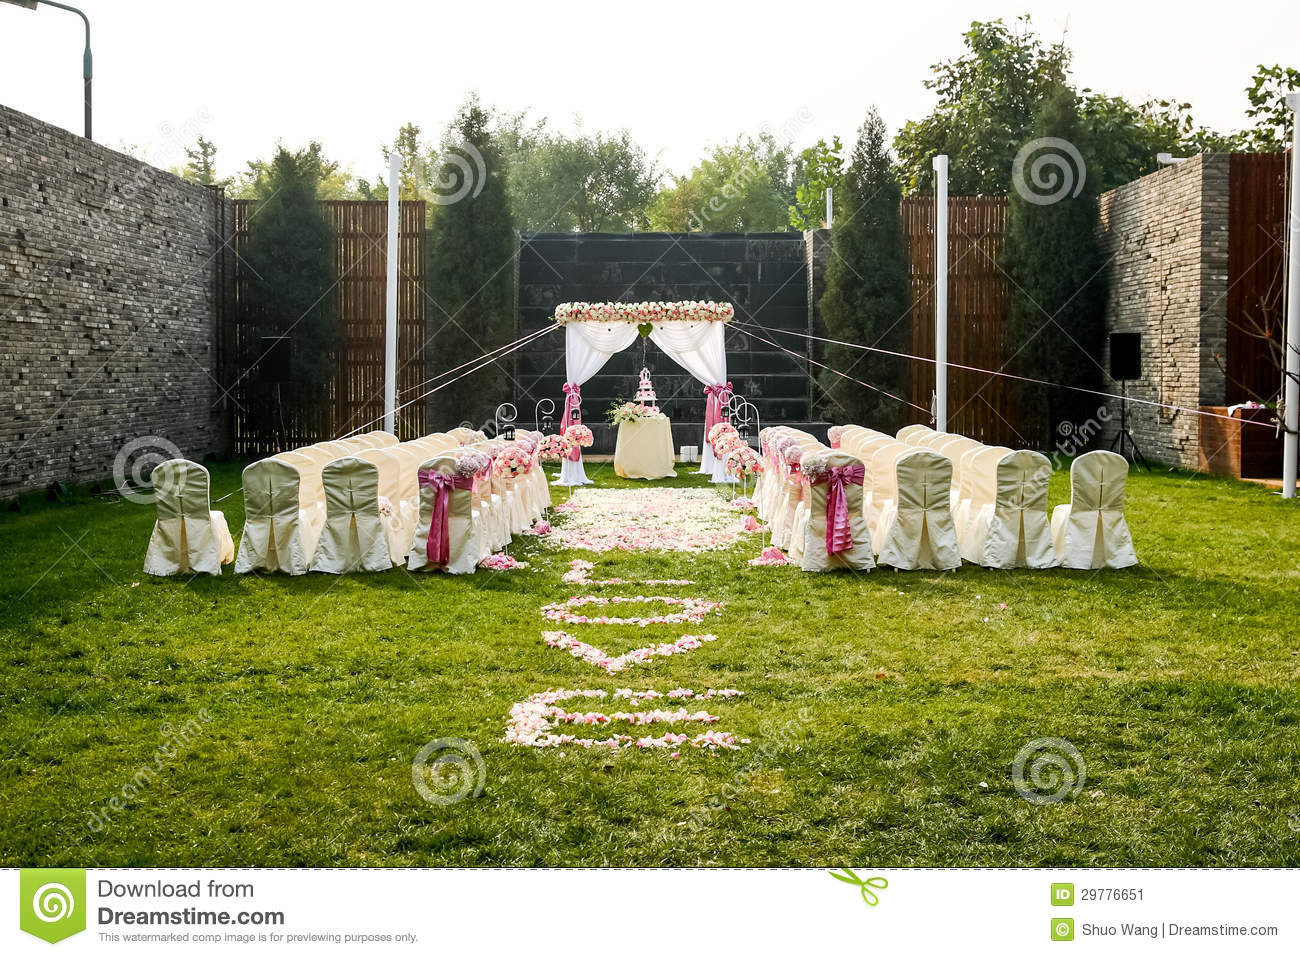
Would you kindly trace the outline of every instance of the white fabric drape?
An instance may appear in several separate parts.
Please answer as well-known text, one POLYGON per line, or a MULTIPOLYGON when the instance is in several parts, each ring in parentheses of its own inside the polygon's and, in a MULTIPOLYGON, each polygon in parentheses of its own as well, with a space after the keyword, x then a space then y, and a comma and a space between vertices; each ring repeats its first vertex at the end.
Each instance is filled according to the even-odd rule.
MULTIPOLYGON (((713 321, 670 321, 654 323, 650 338, 663 352, 705 386, 726 382, 725 323, 713 321)), ((582 385, 598 372, 612 355, 631 346, 639 335, 637 324, 622 322, 604 323, 572 322, 566 325, 566 381, 582 385)), ((588 484, 581 462, 571 463, 565 461, 558 484, 588 484)), ((712 474, 715 470, 714 457, 706 436, 702 436, 700 474, 712 474)))

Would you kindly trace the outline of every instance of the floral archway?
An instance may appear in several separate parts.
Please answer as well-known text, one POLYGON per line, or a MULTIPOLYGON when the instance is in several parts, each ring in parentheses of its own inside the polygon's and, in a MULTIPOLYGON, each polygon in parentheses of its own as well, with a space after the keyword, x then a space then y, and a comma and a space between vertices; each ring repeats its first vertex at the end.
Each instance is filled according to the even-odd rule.
MULTIPOLYGON (((706 438, 709 429, 725 415, 723 407, 731 387, 726 378, 725 326, 735 315, 731 303, 685 302, 599 303, 563 303, 555 309, 554 321, 566 328, 566 376, 562 429, 581 420, 581 386, 599 371, 614 354, 632 345, 641 336, 647 336, 667 355, 703 385, 706 406, 700 473, 713 474, 715 466, 713 452, 706 438)), ((560 485, 589 484, 577 447, 562 464, 560 485)))

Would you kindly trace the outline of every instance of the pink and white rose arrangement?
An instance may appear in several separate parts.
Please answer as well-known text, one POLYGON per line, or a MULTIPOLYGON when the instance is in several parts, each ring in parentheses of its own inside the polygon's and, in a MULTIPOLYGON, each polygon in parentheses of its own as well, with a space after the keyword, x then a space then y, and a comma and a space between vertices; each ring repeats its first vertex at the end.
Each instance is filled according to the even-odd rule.
POLYGON ((574 445, 581 447, 591 447, 594 443, 594 436, 590 428, 583 424, 578 423, 570 426, 564 431, 564 437, 574 445))
POLYGON ((734 307, 729 303, 720 303, 709 301, 682 301, 678 302, 641 302, 637 303, 609 302, 599 303, 577 302, 560 303, 555 309, 554 321, 562 325, 571 322, 596 322, 600 323, 627 322, 639 324, 667 321, 694 321, 729 322, 734 316, 734 307))

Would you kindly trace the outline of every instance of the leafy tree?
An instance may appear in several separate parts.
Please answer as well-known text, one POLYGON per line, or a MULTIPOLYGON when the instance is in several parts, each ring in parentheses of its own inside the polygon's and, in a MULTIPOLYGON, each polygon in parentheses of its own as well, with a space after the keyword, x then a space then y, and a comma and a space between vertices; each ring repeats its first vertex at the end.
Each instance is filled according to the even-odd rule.
MULTIPOLYGON (((1052 382, 1082 387, 1096 387, 1100 382, 1104 308, 1106 293, 1097 235, 1097 189, 1093 176, 1077 181, 1078 173, 1060 166, 1062 178, 1046 196, 1024 187, 1012 190, 1001 262, 1011 281, 1011 295, 1007 313, 1006 342, 1012 371, 1052 382)), ((1036 419, 1037 437, 1022 429, 1026 438, 1036 438, 1045 448, 1050 442, 1051 429, 1063 422, 1076 423, 1087 419, 1096 401, 1075 392, 1021 383, 1017 388, 1026 420, 1036 419)), ((1034 138, 1056 138, 1072 144, 1084 141, 1083 123, 1075 94, 1063 85, 1043 104, 1030 131, 1034 138)))
MULTIPOLYGON (((318 197, 323 200, 358 198, 351 172, 342 168, 340 164, 327 158, 319 141, 312 140, 302 149, 293 154, 304 164, 310 167, 315 178, 318 197)), ((267 182, 273 163, 262 160, 252 160, 247 162, 245 171, 235 183, 234 194, 236 198, 254 199, 265 195, 267 182)), ((277 154, 286 150, 283 144, 277 144, 277 154)))
MULTIPOLYGON (((509 342, 513 338, 515 292, 513 263, 517 242, 509 207, 506 164, 495 145, 488 112, 473 95, 455 117, 442 146, 444 161, 436 174, 440 183, 457 183, 466 170, 481 179, 431 205, 432 219, 427 249, 428 376, 456 367, 509 342)), ((465 419, 478 424, 488 419, 499 403, 511 397, 510 383, 500 364, 494 364, 429 397, 429 427, 446 429, 465 419)))
POLYGON ((802 231, 820 228, 825 225, 825 193, 827 189, 836 187, 843 172, 842 143, 836 135, 829 146, 824 139, 800 153, 795 163, 795 203, 789 208, 789 225, 796 229, 802 231))
POLYGON ((950 192, 954 195, 1000 195, 1006 192, 1009 171, 1043 98, 1064 84, 1071 55, 1062 43, 1045 45, 1031 29, 1029 16, 1022 16, 1014 28, 999 20, 974 23, 964 37, 966 54, 934 65, 935 76, 924 84, 938 94, 939 102, 931 116, 905 125, 895 139, 905 192, 926 192, 933 188, 932 156, 943 153, 959 158, 950 169, 950 192))
MULTIPOLYGON (((901 193, 897 170, 888 151, 886 125, 874 108, 861 127, 849 165, 833 195, 832 256, 826 269, 826 286, 819 305, 829 339, 905 352, 912 325, 906 319, 911 305, 910 260, 904 244, 900 212, 901 193)), ((819 378, 825 414, 840 422, 846 420, 893 432, 902 423, 905 409, 898 401, 824 370, 819 378)), ((906 395, 910 385, 910 369, 905 359, 829 344, 825 351, 825 365, 899 396, 906 395)))
POLYGON ((229 187, 233 180, 229 178, 219 178, 216 173, 215 162, 217 147, 201 135, 197 139, 195 147, 185 149, 188 161, 180 174, 186 179, 202 185, 211 185, 229 187))
POLYGON ((778 143, 771 134, 763 133, 756 138, 739 138, 734 144, 718 146, 687 175, 678 177, 655 197, 647 211, 651 229, 669 231, 783 231, 789 229, 789 207, 796 202, 792 152, 788 145, 778 143))
POLYGON ((652 160, 626 129, 613 133, 582 134, 573 138, 541 129, 520 142, 510 161, 509 190, 514 218, 520 229, 539 231, 628 231, 646 227, 646 209, 660 177, 652 160))
POLYGON ((1262 152, 1283 152, 1290 147, 1293 134, 1294 112, 1284 103, 1286 94, 1300 89, 1300 70, 1279 65, 1267 66, 1260 64, 1246 92, 1251 105, 1246 114, 1255 124, 1241 135, 1246 148, 1262 152))
POLYGON ((341 332, 331 292, 336 282, 332 228, 318 205, 321 169, 318 152, 309 148, 291 153, 281 146, 263 169, 255 187, 256 209, 249 218, 249 234, 240 254, 248 266, 246 282, 239 301, 241 375, 247 378, 249 402, 245 411, 259 419, 263 434, 271 434, 273 425, 294 415, 311 418, 325 399, 328 385, 335 376, 341 332), (291 339, 291 379, 277 391, 263 364, 266 345, 262 338, 283 335, 291 339))

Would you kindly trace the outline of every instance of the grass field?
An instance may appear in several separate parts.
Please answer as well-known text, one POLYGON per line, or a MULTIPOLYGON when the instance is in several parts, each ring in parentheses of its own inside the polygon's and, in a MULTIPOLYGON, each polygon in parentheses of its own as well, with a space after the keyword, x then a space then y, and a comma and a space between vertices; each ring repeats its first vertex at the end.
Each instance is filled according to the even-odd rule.
MULTIPOLYGON (((513 549, 530 570, 453 578, 394 571, 380 575, 147 579, 140 571, 153 508, 80 496, 65 504, 30 504, 0 517, 0 865, 24 865, 1069 865, 1300 865, 1300 509, 1257 487, 1179 474, 1132 476, 1128 514, 1142 566, 1121 572, 1044 571, 806 575, 795 568, 748 569, 758 539, 717 555, 623 554, 599 557, 595 577, 694 578, 699 584, 674 591, 726 603, 702 626, 607 627, 578 635, 615 653, 694 630, 718 633, 719 641, 611 676, 542 643, 539 606, 586 590, 559 580, 573 556, 532 542, 513 549), (738 752, 532 750, 500 742, 511 704, 545 688, 677 688, 738 687, 745 697, 710 705, 723 727, 751 740, 738 752), (446 807, 424 801, 413 786, 411 759, 435 738, 465 738, 481 751, 487 772, 482 794, 446 807), (1083 788, 1058 804, 1032 804, 1017 793, 1011 767, 1020 749, 1037 738, 1065 738, 1081 756, 1083 788)), ((238 466, 213 466, 213 497, 238 489, 238 466)), ((221 503, 237 536, 243 520, 238 493, 221 503)), ((1055 475, 1052 502, 1067 498, 1067 477, 1055 475)), ((633 585, 606 588, 611 595, 662 591, 633 585)), ((603 485, 620 485, 606 466, 593 468, 603 485)))

